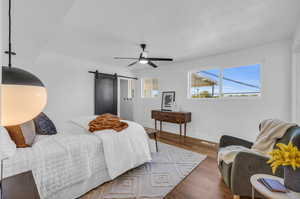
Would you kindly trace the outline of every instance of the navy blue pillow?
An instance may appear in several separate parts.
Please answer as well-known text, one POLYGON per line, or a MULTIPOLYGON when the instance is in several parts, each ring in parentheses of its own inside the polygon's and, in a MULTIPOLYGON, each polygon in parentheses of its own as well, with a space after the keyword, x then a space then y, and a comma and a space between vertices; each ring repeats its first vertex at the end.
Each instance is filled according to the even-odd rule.
POLYGON ((53 122, 42 112, 34 119, 35 129, 36 127, 36 133, 42 135, 52 135, 57 134, 57 131, 55 126, 53 122))

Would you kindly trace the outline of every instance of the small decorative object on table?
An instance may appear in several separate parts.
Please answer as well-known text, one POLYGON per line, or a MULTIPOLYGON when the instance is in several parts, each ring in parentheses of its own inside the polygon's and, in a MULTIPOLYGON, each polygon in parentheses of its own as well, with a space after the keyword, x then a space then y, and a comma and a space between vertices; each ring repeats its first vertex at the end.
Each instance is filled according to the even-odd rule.
POLYGON ((158 152, 157 136, 157 134, 159 131, 155 129, 151 128, 144 127, 144 128, 146 132, 149 136, 152 135, 154 136, 156 147, 156 152, 158 152))
POLYGON ((288 191, 288 189, 278 180, 273 179, 269 178, 265 178, 261 177, 263 178, 258 178, 257 181, 258 181, 262 184, 272 192, 278 192, 287 193, 288 191))
POLYGON ((167 92, 162 92, 162 97, 161 110, 164 111, 172 111, 173 109, 173 108, 175 101, 175 91, 165 91, 167 92))
POLYGON ((270 154, 272 158, 267 162, 270 163, 272 168, 272 172, 275 173, 277 167, 282 166, 284 167, 284 185, 289 189, 296 192, 300 192, 300 152, 297 147, 292 144, 292 142, 288 142, 290 143, 287 145, 280 143, 279 142, 276 146, 279 148, 273 150, 270 154))

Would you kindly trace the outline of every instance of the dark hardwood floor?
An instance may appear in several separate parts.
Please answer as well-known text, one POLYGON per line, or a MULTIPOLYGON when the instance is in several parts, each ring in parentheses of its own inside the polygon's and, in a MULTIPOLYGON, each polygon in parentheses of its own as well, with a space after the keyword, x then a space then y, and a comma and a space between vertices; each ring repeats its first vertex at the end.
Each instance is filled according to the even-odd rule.
MULTIPOLYGON (((230 191, 227 187, 223 182, 219 173, 216 162, 217 150, 218 147, 217 144, 199 140, 189 137, 183 138, 185 137, 165 132, 160 132, 158 139, 161 142, 179 147, 196 152, 208 155, 207 159, 202 162, 179 184, 164 198, 167 199, 232 199, 233 197, 230 191)), ((84 195, 81 199, 98 199, 99 194, 105 185, 105 184, 93 190, 84 195)), ((249 199, 247 198, 241 197, 241 199, 249 199)))
MULTIPOLYGON (((208 156, 206 160, 199 164, 199 166, 194 169, 189 176, 188 176, 169 193, 164 199, 232 199, 233 196, 228 188, 222 180, 218 170, 216 161, 217 151, 218 147, 216 143, 207 142, 189 137, 184 138, 177 135, 165 132, 160 132, 158 139, 161 142, 169 144, 206 155, 208 156)), ((241 199, 249 199, 246 197, 241 197, 241 199)))

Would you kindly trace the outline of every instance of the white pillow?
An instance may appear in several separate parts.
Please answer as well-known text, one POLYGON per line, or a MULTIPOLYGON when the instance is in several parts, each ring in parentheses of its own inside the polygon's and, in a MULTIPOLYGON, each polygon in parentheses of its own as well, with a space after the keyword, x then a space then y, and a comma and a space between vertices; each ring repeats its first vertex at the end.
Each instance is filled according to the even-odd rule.
POLYGON ((4 127, 0 126, 0 160, 13 156, 13 155, 16 151, 16 146, 14 142, 11 139, 8 133, 4 127))
POLYGON ((25 123, 20 125, 20 127, 22 131, 25 141, 25 143, 31 146, 34 142, 36 135, 35 125, 33 120, 31 120, 25 123))
POLYGON ((95 116, 84 116, 72 119, 70 121, 80 127, 86 130, 87 132, 89 129, 89 125, 88 127, 89 122, 90 122, 96 118, 98 116, 93 115, 95 116))

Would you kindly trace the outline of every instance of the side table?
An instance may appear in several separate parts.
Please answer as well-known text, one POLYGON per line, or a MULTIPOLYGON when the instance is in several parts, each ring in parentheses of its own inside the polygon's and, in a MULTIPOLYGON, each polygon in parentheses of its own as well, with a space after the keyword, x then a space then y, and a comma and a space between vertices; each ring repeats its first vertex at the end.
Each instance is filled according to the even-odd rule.
POLYGON ((8 177, 4 179, 2 184, 3 186, 3 198, 1 199, 19 199, 23 198, 30 199, 40 199, 40 197, 31 170, 27 172, 22 173, 12 176, 8 177))
POLYGON ((272 192, 258 181, 259 178, 268 178, 278 180, 283 184, 283 178, 278 177, 270 175, 264 174, 254 174, 250 179, 252 187, 252 199, 254 199, 255 191, 257 191, 264 196, 269 199, 299 199, 300 197, 300 193, 298 193, 290 191, 286 193, 272 192))

